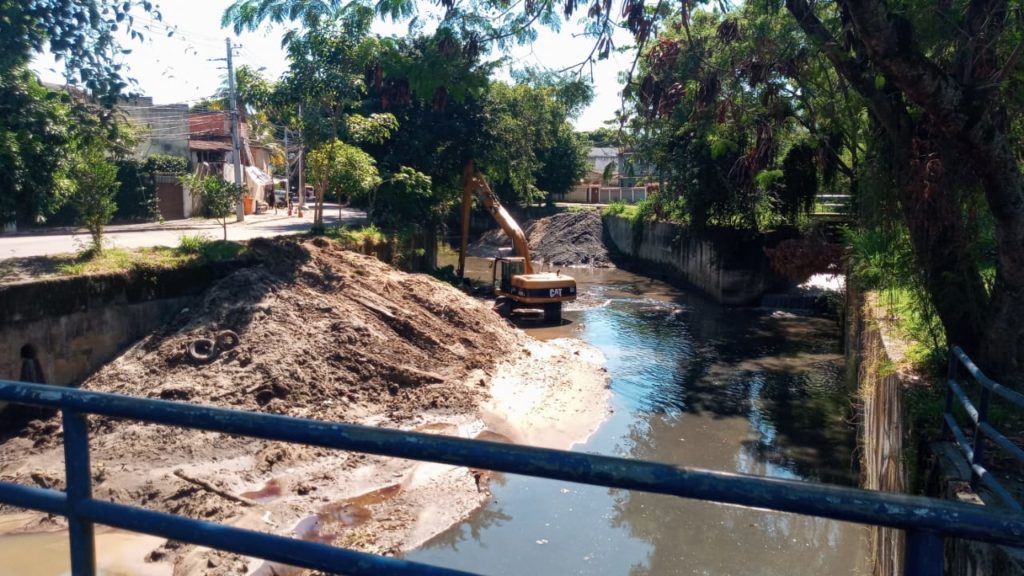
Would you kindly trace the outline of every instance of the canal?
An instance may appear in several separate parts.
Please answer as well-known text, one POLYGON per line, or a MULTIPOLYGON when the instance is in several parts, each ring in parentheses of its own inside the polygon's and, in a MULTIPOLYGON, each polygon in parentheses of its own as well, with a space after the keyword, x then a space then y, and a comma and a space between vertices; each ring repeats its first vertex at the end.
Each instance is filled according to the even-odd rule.
MULTIPOLYGON (((833 320, 778 311, 723 307, 659 281, 617 270, 573 270, 581 293, 580 301, 566 311, 564 325, 554 328, 526 328, 535 338, 577 337, 605 352, 611 378, 613 414, 595 434, 574 450, 718 470, 852 486, 857 483, 855 426, 851 419, 851 394, 844 383, 839 328, 833 320)), ((867 574, 867 530, 859 526, 822 519, 502 474, 491 481, 492 499, 485 508, 404 557, 412 560, 495 575, 513 574, 548 575, 797 575, 867 574)), ((471 276, 490 277, 485 261, 476 260, 468 265, 471 276)))

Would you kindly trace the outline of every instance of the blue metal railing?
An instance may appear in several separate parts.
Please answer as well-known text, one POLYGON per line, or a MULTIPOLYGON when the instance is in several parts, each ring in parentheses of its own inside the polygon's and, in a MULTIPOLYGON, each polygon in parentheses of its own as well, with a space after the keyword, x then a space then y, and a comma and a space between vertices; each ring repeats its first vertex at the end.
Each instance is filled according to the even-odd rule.
POLYGON ((979 482, 992 491, 1006 507, 1016 512, 1022 512, 1022 506, 985 465, 986 438, 1019 462, 1024 464, 1024 451, 991 425, 989 421, 989 411, 993 393, 1020 408, 1024 408, 1024 395, 1000 385, 987 377, 959 347, 953 347, 950 351, 944 415, 944 423, 971 469, 971 486, 976 489, 979 482), (981 387, 979 406, 975 407, 960 383, 959 374, 961 365, 981 387), (973 442, 969 441, 954 415, 954 397, 958 400, 975 428, 973 442))
POLYGON ((86 416, 92 414, 250 437, 512 473, 608 487, 649 492, 907 530, 906 575, 939 576, 943 571, 943 537, 957 537, 1023 547, 1024 543, 1024 515, 993 512, 984 507, 927 498, 778 479, 684 468, 658 463, 587 454, 222 409, 191 404, 0 380, 0 401, 59 409, 63 415, 67 482, 67 493, 0 482, 0 503, 67 516, 69 521, 72 567, 75 576, 92 576, 95 572, 92 525, 96 523, 311 569, 354 575, 419 574, 455 575, 463 572, 215 524, 93 499, 90 488, 90 466, 86 416))

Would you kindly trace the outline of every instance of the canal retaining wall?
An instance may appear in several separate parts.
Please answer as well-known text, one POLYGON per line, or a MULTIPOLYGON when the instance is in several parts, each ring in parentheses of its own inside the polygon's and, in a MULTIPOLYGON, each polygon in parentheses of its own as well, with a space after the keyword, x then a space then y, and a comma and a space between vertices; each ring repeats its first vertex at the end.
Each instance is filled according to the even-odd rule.
MULTIPOLYGON (((894 335, 894 328, 888 324, 884 308, 869 296, 861 297, 854 283, 848 281, 846 328, 848 370, 856 375, 862 407, 860 422, 862 486, 867 489, 901 493, 923 489, 928 496, 982 505, 990 504, 970 488, 970 470, 953 445, 946 442, 936 442, 929 445, 911 437, 906 392, 913 386, 942 386, 939 382, 927 382, 914 375, 901 373, 896 367, 901 365, 903 344, 894 335), (927 477, 922 486, 911 487, 909 466, 917 467, 927 477), (917 458, 911 455, 921 451, 917 458)), ((946 542, 945 573, 950 576, 1024 576, 1024 551, 991 544, 948 538, 946 542)), ((903 576, 905 534, 890 528, 872 527, 870 533, 872 576, 903 576)), ((941 414, 935 413, 934 418, 941 419, 941 414)))
MULTIPOLYGON (((893 364, 876 308, 865 299, 854 283, 847 282, 846 344, 848 374, 855 376, 861 403, 860 431, 862 487, 872 490, 906 494, 908 485, 906 467, 905 383, 901 374, 893 370, 893 364)), ((902 530, 872 526, 869 533, 872 576, 903 576, 905 538, 902 530)))
POLYGON ((707 228, 698 235, 681 225, 662 222, 648 222, 638 223, 616 216, 604 216, 605 243, 611 250, 618 266, 645 274, 683 282, 722 304, 733 305, 756 304, 764 293, 781 288, 786 284, 785 279, 773 271, 765 249, 776 245, 784 239, 796 237, 796 231, 787 231, 766 233, 722 228, 707 228))
POLYGON ((24 379, 60 385, 76 385, 127 347, 186 309, 193 298, 207 288, 213 281, 243 264, 235 262, 175 269, 138 271, 128 274, 91 275, 50 279, 0 286, 0 379, 24 379))

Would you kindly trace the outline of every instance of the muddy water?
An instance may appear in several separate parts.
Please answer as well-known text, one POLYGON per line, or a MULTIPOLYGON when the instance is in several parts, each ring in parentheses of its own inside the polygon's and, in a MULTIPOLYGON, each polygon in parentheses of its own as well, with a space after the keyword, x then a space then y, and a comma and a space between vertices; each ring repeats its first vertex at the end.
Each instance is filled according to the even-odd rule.
MULTIPOLYGON (((571 271, 580 284, 581 302, 565 313, 566 324, 556 328, 528 328, 537 338, 579 337, 604 351, 612 381, 614 414, 590 440, 576 450, 766 476, 855 485, 857 476, 852 464, 856 431, 847 421, 849 399, 842 382, 837 326, 830 320, 716 306, 661 282, 618 271, 571 271)), ((711 575, 866 574, 866 532, 862 527, 820 519, 500 474, 491 483, 493 501, 474 516, 405 556, 410 559, 490 574, 711 575)), ((490 276, 482 263, 474 260, 469 268, 476 276, 490 276)))
MULTIPOLYGON (((65 531, 42 534, 7 535, 0 539, 0 576, 70 575, 69 537, 65 531)), ((144 561, 145 552, 153 549, 162 544, 166 539, 125 532, 103 527, 96 527, 96 547, 97 575, 102 576, 171 576, 172 568, 168 563, 148 563, 144 561)))

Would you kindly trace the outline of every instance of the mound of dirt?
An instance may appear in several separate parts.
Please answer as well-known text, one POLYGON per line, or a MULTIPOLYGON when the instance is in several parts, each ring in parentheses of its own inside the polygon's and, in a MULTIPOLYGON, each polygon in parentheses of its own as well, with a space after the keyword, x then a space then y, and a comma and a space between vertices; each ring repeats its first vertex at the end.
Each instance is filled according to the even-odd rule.
MULTIPOLYGON (((566 212, 547 217, 529 221, 525 224, 524 231, 527 236, 533 261, 556 266, 613 267, 608 251, 603 242, 603 229, 600 214, 596 209, 578 212, 566 212)), ((511 240, 501 229, 488 231, 469 247, 468 252, 470 256, 487 257, 496 257, 500 248, 513 246, 511 240)))
MULTIPOLYGON (((223 278, 163 329, 135 345, 82 384, 87 389, 327 420, 476 437, 494 435, 534 443, 541 437, 564 449, 592 432, 606 414, 606 378, 588 348, 578 342, 540 343, 500 319, 488 306, 431 277, 401 273, 371 257, 344 251, 328 240, 254 240, 249 248, 259 263, 223 278), (574 432, 565 435, 564 411, 574 414, 574 432), (531 405, 525 416, 513 408, 531 405)), ((104 499, 242 527, 379 552, 407 550, 449 527, 487 500, 486 482, 466 469, 96 417, 89 418, 95 495, 104 499)), ((32 421, 21 435, 0 444, 0 479, 62 490, 64 478, 60 418, 32 421)), ((258 569, 259 575, 292 573, 252 560, 172 542, 140 552, 138 559, 173 564, 175 574, 217 574, 258 569)), ((40 513, 16 528, 26 532, 55 529, 53 520, 40 513)))
POLYGON ((477 405, 479 391, 463 385, 469 371, 492 369, 498 359, 520 344, 520 333, 495 318, 491 309, 429 276, 404 274, 371 257, 339 249, 332 243, 322 239, 299 244, 284 242, 254 242, 252 250, 264 264, 234 272, 207 291, 199 305, 184 311, 164 332, 153 335, 87 380, 83 388, 147 397, 170 399, 329 420, 350 421, 381 413, 392 419, 408 418, 426 409, 468 410, 477 405), (228 329, 239 336, 238 346, 222 351, 209 362, 198 363, 186 353, 190 342, 212 338, 228 329))

